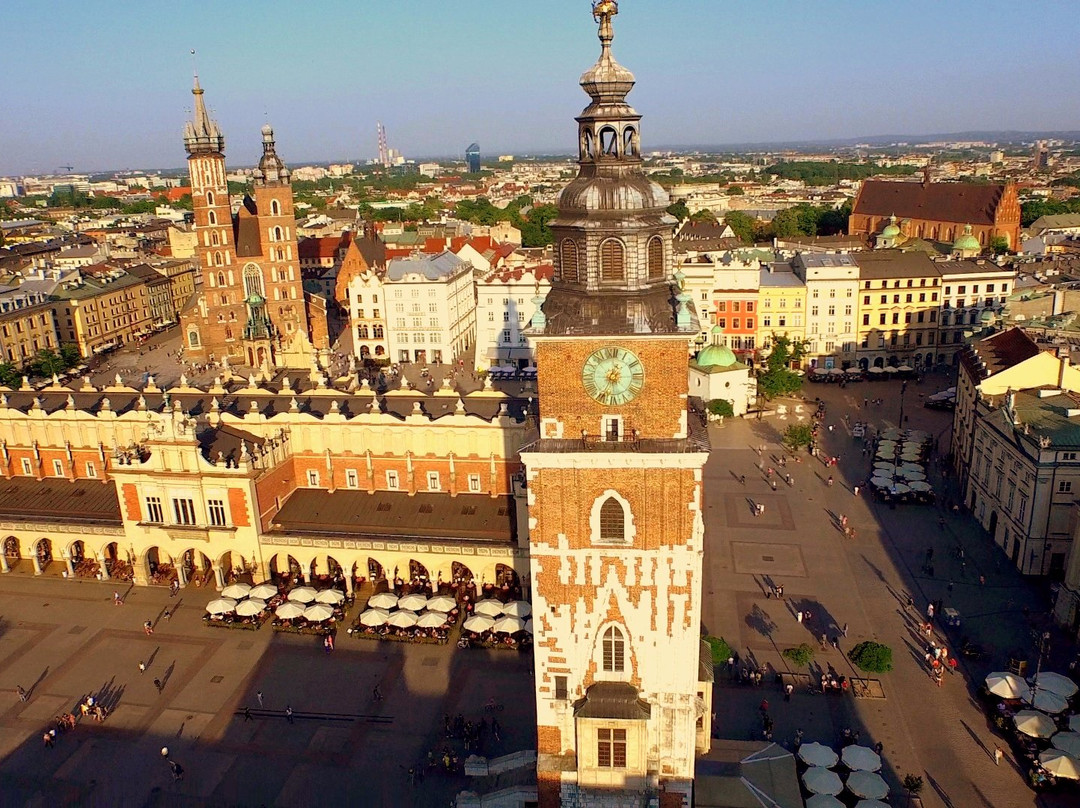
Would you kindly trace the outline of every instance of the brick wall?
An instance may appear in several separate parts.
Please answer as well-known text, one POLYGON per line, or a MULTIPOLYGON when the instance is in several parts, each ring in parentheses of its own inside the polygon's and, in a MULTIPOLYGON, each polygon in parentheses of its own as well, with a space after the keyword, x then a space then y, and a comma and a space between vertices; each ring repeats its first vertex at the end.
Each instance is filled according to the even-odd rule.
POLYGON ((137 522, 142 520, 141 505, 137 485, 128 483, 122 486, 122 498, 124 505, 125 519, 129 521, 137 522))
POLYGON ((228 494, 229 510, 231 515, 233 524, 237 527, 248 527, 251 523, 247 503, 247 495, 243 489, 233 488, 228 488, 228 494))
POLYGON ((671 438, 680 433, 688 385, 686 339, 680 336, 669 339, 654 338, 648 342, 600 338, 594 339, 538 340, 537 353, 539 402, 541 418, 557 418, 564 423, 564 438, 579 437, 583 429, 590 435, 600 435, 603 415, 622 415, 626 432, 636 428, 644 438, 671 438), (587 395, 582 382, 582 370, 590 354, 601 348, 612 346, 633 350, 645 367, 645 379, 642 392, 635 400, 622 406, 603 406, 587 395))

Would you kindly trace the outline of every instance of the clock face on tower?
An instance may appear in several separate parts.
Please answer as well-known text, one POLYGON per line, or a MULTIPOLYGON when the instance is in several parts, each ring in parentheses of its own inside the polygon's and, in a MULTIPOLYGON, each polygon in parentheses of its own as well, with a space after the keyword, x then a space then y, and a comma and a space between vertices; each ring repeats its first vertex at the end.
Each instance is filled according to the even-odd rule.
POLYGON ((640 394, 644 383, 644 368, 638 357, 630 350, 613 346, 599 349, 586 358, 582 371, 582 382, 587 393, 600 404, 617 406, 628 403, 640 394))

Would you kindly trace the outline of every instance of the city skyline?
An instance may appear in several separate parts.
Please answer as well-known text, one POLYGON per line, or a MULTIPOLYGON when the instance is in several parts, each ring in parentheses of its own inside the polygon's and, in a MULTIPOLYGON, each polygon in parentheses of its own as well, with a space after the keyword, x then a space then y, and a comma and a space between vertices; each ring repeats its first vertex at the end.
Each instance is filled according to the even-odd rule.
MULTIPOLYGON (((485 154, 570 152, 575 136, 570 120, 586 102, 574 82, 597 57, 595 41, 580 24, 587 0, 561 0, 536 7, 476 0, 462 7, 384 8, 372 3, 325 5, 319 21, 282 2, 267 3, 257 19, 248 10, 199 2, 180 7, 152 4, 117 15, 103 4, 63 2, 47 17, 28 2, 9 8, 10 29, 27 41, 47 43, 53 56, 29 68, 26 56, 8 51, 0 65, 13 80, 8 95, 9 110, 22 111, 0 121, 0 174, 50 173, 68 165, 81 172, 183 166, 180 132, 189 115, 193 47, 209 106, 226 134, 231 165, 248 165, 257 160, 260 125, 269 120, 275 127, 282 156, 289 163, 372 159, 376 153, 375 121, 384 122, 391 145, 409 157, 463 155, 465 145, 478 140, 485 154)), ((1015 42, 1038 31, 1040 47, 994 47, 998 3, 956 2, 946 8, 919 1, 907 9, 910 19, 934 19, 913 37, 897 37, 888 32, 905 23, 881 7, 842 1, 794 10, 778 0, 755 5, 753 19, 737 8, 699 0, 661 6, 627 0, 621 8, 614 51, 640 81, 630 100, 645 117, 643 147, 807 141, 984 130, 1056 131, 1080 129, 1080 76, 1054 73, 1076 30, 1064 2, 1041 1, 1012 30, 1015 42), (1032 92, 1034 75, 1054 76, 1055 92, 1032 92), (1063 24, 1045 25, 1058 11, 1063 24)))

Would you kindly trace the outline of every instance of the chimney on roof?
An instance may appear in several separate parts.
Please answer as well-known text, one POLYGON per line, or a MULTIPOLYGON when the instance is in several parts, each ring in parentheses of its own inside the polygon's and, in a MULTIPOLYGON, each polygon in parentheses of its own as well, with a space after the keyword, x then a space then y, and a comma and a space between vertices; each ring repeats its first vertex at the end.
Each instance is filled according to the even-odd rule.
POLYGON ((922 184, 924 188, 929 186, 931 182, 930 177, 930 173, 932 161, 932 156, 928 161, 927 165, 923 168, 923 177, 922 184))
POLYGON ((1067 370, 1071 363, 1071 361, 1067 351, 1060 358, 1059 375, 1058 386, 1063 390, 1068 389, 1065 382, 1065 378, 1067 370))

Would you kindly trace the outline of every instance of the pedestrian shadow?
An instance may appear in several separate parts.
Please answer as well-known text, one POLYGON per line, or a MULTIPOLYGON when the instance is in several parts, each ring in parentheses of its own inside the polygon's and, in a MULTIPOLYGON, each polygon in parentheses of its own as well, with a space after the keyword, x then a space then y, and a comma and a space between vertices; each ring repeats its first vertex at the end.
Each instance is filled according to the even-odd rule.
POLYGON ((161 690, 164 690, 175 670, 176 660, 174 660, 165 671, 161 681, 161 690))
POLYGON ((954 805, 946 792, 936 780, 924 768, 924 774, 927 780, 947 808, 954 808, 954 805))
POLYGON ((50 666, 46 666, 45 668, 28 690, 27 695, 28 699, 32 695, 35 689, 45 680, 48 675, 50 670, 50 666))
POLYGON ((777 626, 768 613, 763 610, 760 606, 755 605, 749 614, 745 619, 747 626, 761 635, 771 640, 777 626))
POLYGON ((987 748, 983 741, 967 723, 967 722, 961 719, 961 724, 970 736, 976 743, 989 757, 993 758, 993 754, 991 750, 987 748))
POLYGON ((147 668, 150 668, 154 660, 159 652, 161 647, 159 645, 151 654, 146 661, 145 664, 147 668))

